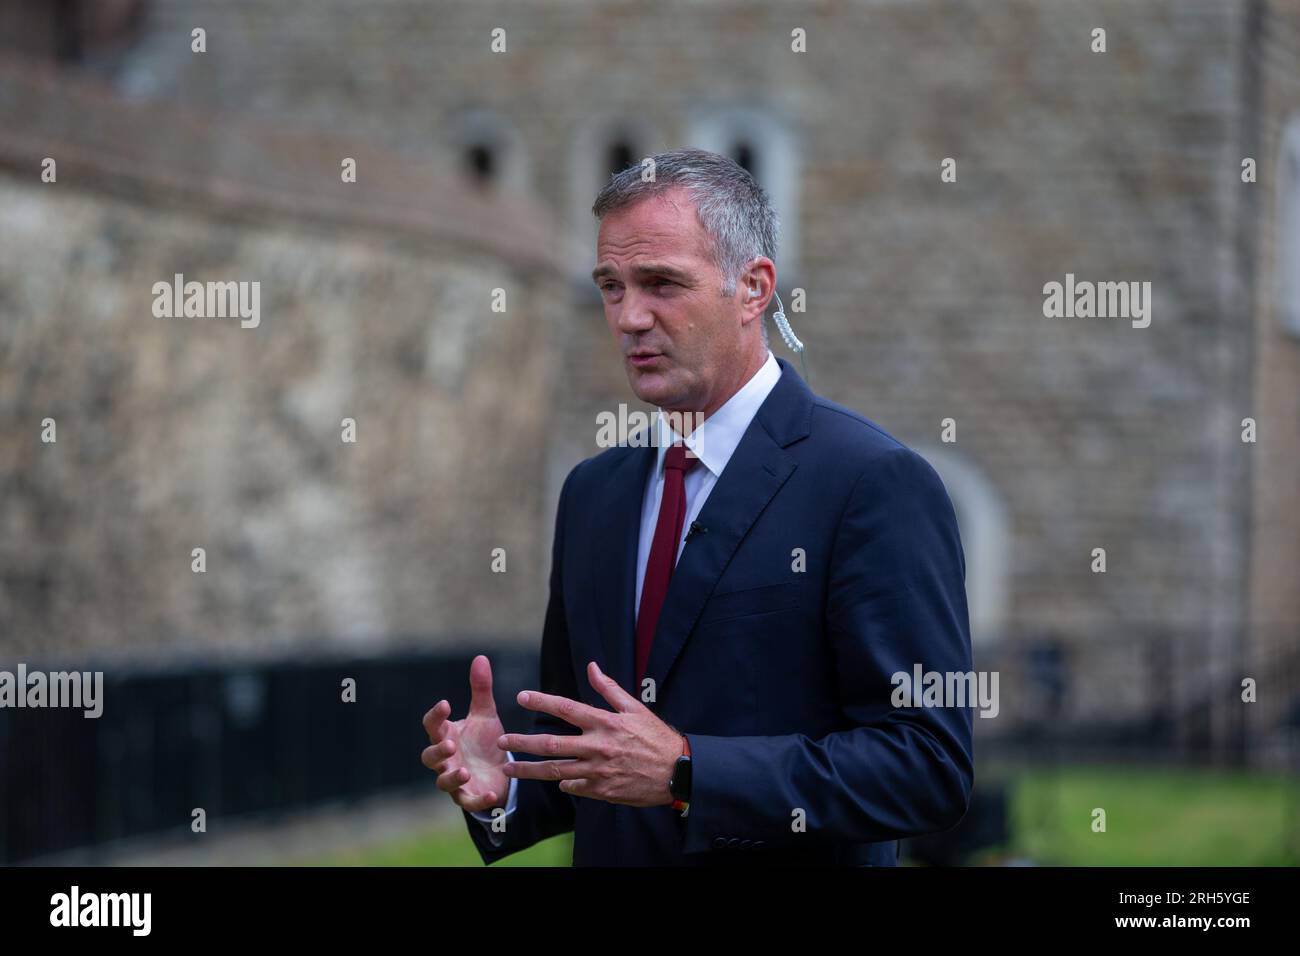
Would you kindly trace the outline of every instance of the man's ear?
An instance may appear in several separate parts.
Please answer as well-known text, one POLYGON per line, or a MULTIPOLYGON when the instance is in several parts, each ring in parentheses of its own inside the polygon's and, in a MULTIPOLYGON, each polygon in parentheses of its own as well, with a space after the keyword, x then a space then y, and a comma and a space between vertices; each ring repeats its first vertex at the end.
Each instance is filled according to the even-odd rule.
POLYGON ((743 279, 738 292, 740 307, 740 315, 742 328, 748 328, 752 322, 762 322, 764 311, 760 304, 763 299, 762 287, 743 279))
POLYGON ((751 262, 749 266, 741 275, 741 305, 747 309, 752 308, 755 313, 761 316, 765 311, 771 299, 776 277, 774 264, 766 257, 759 257, 751 262))

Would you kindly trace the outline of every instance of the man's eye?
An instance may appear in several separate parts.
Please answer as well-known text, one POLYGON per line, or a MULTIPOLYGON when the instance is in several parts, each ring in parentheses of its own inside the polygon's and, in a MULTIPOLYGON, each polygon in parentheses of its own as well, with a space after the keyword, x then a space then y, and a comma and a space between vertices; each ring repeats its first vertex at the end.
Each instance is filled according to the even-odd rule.
POLYGON ((654 284, 661 284, 670 285, 675 284, 670 280, 659 278, 654 279, 654 284))

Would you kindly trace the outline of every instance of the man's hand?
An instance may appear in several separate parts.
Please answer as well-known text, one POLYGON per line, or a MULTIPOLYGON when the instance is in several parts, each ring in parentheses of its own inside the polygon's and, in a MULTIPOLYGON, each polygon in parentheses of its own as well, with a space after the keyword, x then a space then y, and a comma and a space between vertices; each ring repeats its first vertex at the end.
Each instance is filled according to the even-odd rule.
POLYGON ((501 771, 507 763, 506 751, 495 745, 503 731, 492 693, 492 677, 490 663, 486 656, 480 654, 471 662, 470 679, 472 697, 467 717, 458 721, 449 721, 451 706, 445 699, 437 703, 422 719, 431 744, 422 753, 422 761, 426 767, 439 773, 436 786, 450 794, 454 802, 464 810, 474 812, 505 805, 508 797, 509 780, 501 771))
POLYGON ((587 670, 590 685, 614 708, 613 714, 567 698, 525 690, 518 697, 522 707, 551 714, 582 729, 582 735, 502 734, 497 744, 502 754, 507 750, 549 757, 570 757, 574 760, 515 761, 505 768, 506 775, 523 779, 560 780, 559 789, 570 794, 640 807, 672 804, 672 797, 668 785, 677 759, 683 752, 682 735, 669 726, 600 670, 593 660, 587 670))

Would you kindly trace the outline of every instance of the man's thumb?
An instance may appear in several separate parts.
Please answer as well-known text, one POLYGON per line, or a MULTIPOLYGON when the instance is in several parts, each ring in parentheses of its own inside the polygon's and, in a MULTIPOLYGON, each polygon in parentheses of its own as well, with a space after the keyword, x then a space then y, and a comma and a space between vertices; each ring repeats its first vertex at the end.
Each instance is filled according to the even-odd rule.
POLYGON ((490 662, 486 655, 478 655, 472 661, 470 671, 471 701, 469 710, 487 716, 496 716, 496 708, 492 690, 492 676, 490 662))

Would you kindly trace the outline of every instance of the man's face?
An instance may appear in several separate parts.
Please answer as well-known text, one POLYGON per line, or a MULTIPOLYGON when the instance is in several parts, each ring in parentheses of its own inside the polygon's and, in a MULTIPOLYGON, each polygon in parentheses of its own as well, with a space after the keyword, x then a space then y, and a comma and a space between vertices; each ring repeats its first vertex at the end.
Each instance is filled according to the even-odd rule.
POLYGON ((719 271, 708 255, 708 236, 696 217, 695 206, 680 187, 607 214, 600 224, 597 242, 597 264, 593 277, 602 294, 606 320, 616 344, 620 347, 631 387, 641 400, 667 410, 713 412, 733 390, 747 363, 740 302, 741 284, 732 298, 721 297, 719 271))

